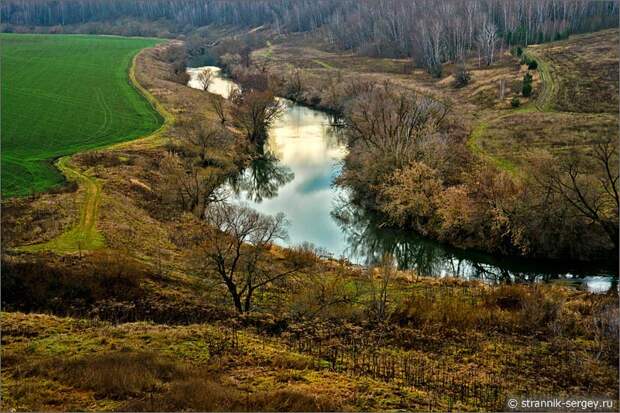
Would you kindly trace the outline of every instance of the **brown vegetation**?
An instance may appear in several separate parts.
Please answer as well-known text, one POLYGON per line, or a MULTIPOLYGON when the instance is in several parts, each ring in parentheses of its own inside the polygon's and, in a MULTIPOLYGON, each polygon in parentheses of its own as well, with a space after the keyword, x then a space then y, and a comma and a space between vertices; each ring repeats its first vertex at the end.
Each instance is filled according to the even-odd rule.
MULTIPOLYGON (((338 261, 323 259, 313 248, 281 249, 272 244, 283 235, 283 217, 269 217, 218 202, 225 196, 216 189, 258 155, 253 136, 261 136, 277 112, 272 87, 298 99, 346 115, 350 153, 339 181, 357 191, 357 202, 383 214, 385 220, 456 244, 516 254, 589 258, 608 255, 614 228, 617 233, 617 152, 609 140, 554 165, 544 153, 533 156, 528 174, 502 170, 468 151, 467 134, 476 110, 506 110, 525 69, 486 43, 484 56, 492 66, 483 70, 468 62, 472 79, 455 90, 452 65, 442 65, 443 80, 417 71, 413 78, 409 61, 373 59, 315 50, 291 60, 310 70, 279 70, 284 44, 253 54, 247 45, 238 56, 228 56, 231 70, 246 86, 228 103, 206 92, 185 88, 176 64, 177 42, 142 52, 136 61, 138 79, 177 120, 164 137, 128 143, 74 157, 75 165, 102 181, 102 199, 98 227, 106 241, 106 250, 77 255, 29 254, 13 251, 3 253, 2 313, 2 376, 3 410, 112 410, 153 411, 176 410, 228 411, 415 410, 501 410, 507 395, 532 393, 618 396, 618 297, 613 288, 608 294, 595 295, 558 285, 485 285, 453 279, 420 279, 417 274, 397 271, 391 256, 384 256, 380 267, 363 270, 338 261), (350 74, 334 70, 334 65, 351 63, 350 74)), ((13 244, 47 238, 59 232, 46 226, 29 236, 27 223, 48 221, 38 210, 69 224, 78 210, 66 208, 68 194, 55 194, 13 204, 3 212, 3 235, 13 244), (26 223, 6 230, 4 226, 18 222, 26 223)), ((541 79, 534 74, 534 99, 541 79)))

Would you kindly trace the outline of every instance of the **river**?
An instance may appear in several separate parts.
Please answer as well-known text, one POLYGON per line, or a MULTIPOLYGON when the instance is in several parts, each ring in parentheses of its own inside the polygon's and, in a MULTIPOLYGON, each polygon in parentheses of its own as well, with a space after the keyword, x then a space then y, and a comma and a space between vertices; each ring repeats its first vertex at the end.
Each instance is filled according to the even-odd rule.
MULTIPOLYGON (((558 261, 547 261, 500 257, 479 252, 456 249, 413 234, 384 229, 374 218, 348 204, 346 192, 332 184, 334 178, 339 174, 342 160, 346 154, 346 147, 331 124, 329 116, 323 112, 298 105, 285 99, 280 99, 285 111, 271 126, 263 155, 252 163, 230 186, 235 195, 233 202, 247 205, 262 213, 273 215, 282 211, 289 221, 287 246, 310 243, 334 258, 344 258, 361 265, 373 263, 386 252, 392 253, 402 269, 412 269, 421 275, 443 277, 451 276, 495 282, 559 282, 572 284, 597 294, 617 287, 617 275, 607 268, 597 268, 558 261)), ((200 88, 197 77, 202 70, 211 69, 215 76, 208 90, 227 98, 234 83, 221 75, 220 69, 216 67, 189 68, 189 87, 200 88)))

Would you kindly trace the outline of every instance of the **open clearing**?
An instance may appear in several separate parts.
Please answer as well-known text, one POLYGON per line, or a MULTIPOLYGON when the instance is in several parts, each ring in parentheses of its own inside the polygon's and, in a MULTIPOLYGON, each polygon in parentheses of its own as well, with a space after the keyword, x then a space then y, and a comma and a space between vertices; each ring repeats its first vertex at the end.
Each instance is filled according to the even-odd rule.
POLYGON ((2 34, 1 64, 2 78, 2 196, 19 196, 47 190, 62 183, 65 179, 51 164, 52 159, 82 151, 143 136, 157 129, 162 123, 162 118, 131 84, 127 74, 133 57, 141 49, 155 45, 159 40, 100 36, 52 35, 24 35, 2 34))

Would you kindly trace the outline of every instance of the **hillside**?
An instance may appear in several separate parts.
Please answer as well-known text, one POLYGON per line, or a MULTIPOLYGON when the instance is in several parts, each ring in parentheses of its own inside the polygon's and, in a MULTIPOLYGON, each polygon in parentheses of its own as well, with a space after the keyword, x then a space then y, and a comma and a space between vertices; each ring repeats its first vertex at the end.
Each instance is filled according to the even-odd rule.
MULTIPOLYGON (((178 123, 159 135, 71 157, 70 167, 100 183, 100 201, 95 226, 104 241, 99 251, 59 251, 51 244, 32 254, 16 249, 3 251, 2 373, 3 409, 30 410, 283 410, 287 411, 340 410, 501 410, 507 395, 539 390, 547 394, 597 394, 617 398, 617 294, 594 295, 559 285, 493 287, 455 279, 435 280, 418 277, 414 272, 394 270, 389 266, 366 270, 341 261, 320 259, 313 250, 270 248, 265 259, 271 272, 296 268, 295 277, 277 281, 256 295, 254 313, 235 314, 224 286, 205 273, 200 247, 191 243, 205 228, 192 214, 177 212, 168 199, 160 162, 169 150, 178 150, 176 137, 184 120, 200 112, 210 122, 218 122, 208 94, 169 80, 172 67, 165 59, 175 42, 142 51, 135 60, 136 79, 156 101, 161 114, 178 123)), ((54 239, 78 219, 82 206, 71 199, 87 190, 81 185, 77 193, 46 194, 31 200, 15 199, 3 204, 3 238, 10 246, 37 245, 54 239)), ((210 147, 205 176, 225 174, 246 156, 242 145, 235 141, 210 147)))
POLYGON ((620 1, 374 0, 3 0, 0 4, 2 154, 0 352, 0 411, 516 411, 510 401, 540 397, 604 401, 617 408, 620 395, 620 298, 618 294, 620 179, 618 141, 620 1))

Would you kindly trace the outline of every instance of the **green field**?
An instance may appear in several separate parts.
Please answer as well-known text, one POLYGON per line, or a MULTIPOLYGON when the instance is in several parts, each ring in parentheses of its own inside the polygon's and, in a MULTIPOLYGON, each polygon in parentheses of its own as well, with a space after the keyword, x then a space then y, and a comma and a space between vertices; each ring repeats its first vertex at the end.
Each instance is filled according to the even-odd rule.
POLYGON ((3 196, 20 196, 46 190, 64 183, 64 178, 52 164, 53 160, 61 156, 143 136, 157 129, 163 122, 160 116, 133 86, 128 77, 128 71, 134 55, 141 49, 155 45, 159 40, 102 36, 1 34, 0 38, 1 78, 1 168, 2 176, 1 191, 3 196))

